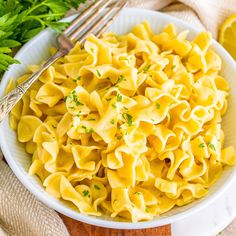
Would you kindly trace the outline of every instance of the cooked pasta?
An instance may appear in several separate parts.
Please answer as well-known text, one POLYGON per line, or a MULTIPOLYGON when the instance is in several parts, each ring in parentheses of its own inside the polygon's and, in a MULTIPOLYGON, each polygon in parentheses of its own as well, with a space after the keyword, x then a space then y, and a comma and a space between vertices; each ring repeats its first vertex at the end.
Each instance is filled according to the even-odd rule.
MULTIPOLYGON (((160 34, 153 34, 148 22, 136 25, 127 35, 117 35, 113 33, 106 33, 100 38, 90 35, 83 46, 76 44, 69 54, 55 63, 42 75, 10 113, 10 126, 17 131, 19 141, 25 144, 26 152, 32 155, 32 164, 29 170, 29 175, 37 175, 41 180, 47 192, 57 198, 70 202, 76 206, 81 213, 97 216, 104 214, 135 222, 152 219, 156 216, 168 211, 175 206, 182 206, 206 195, 209 188, 217 179, 226 165, 234 165, 236 161, 234 147, 224 147, 224 134, 221 127, 222 116, 227 110, 228 83, 219 73, 221 66, 221 59, 211 48, 211 34, 202 31, 192 42, 187 40, 187 31, 177 34, 173 24, 168 24, 160 34)), ((18 80, 18 84, 27 79, 39 66, 29 66, 29 72, 18 80)))

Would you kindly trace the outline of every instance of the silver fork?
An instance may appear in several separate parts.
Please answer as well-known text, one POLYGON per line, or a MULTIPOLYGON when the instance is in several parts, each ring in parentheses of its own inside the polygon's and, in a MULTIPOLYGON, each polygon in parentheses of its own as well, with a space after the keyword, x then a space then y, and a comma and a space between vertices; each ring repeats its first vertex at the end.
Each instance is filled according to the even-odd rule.
POLYGON ((58 48, 57 52, 53 55, 43 64, 39 70, 34 73, 25 81, 10 92, 0 100, 0 123, 16 104, 23 96, 30 87, 49 66, 53 64, 57 60, 67 54, 73 47, 76 41, 83 43, 87 37, 92 33, 99 37, 104 33, 116 18, 121 10, 128 4, 126 0, 121 1, 117 0, 114 4, 113 0, 99 0, 96 1, 83 11, 79 16, 75 18, 72 22, 57 38, 58 48), (108 7, 108 9, 105 14, 101 14, 104 10, 110 4, 114 5, 108 7))

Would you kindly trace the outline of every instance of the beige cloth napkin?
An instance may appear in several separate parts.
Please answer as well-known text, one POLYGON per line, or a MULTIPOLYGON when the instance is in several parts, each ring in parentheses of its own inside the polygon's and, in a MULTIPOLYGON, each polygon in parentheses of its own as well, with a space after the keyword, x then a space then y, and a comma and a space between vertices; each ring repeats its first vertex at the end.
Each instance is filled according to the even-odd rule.
MULTIPOLYGON (((65 236, 69 235, 68 231, 57 213, 38 201, 33 195, 29 193, 17 179, 7 165, 0 159, 0 236, 5 235, 28 236, 65 236)), ((139 7, 162 11, 177 17, 193 25, 200 30, 206 29, 211 32, 216 39, 219 25, 230 15, 236 12, 236 0, 181 0, 177 1, 173 0, 129 0, 129 6, 134 7, 139 7)))

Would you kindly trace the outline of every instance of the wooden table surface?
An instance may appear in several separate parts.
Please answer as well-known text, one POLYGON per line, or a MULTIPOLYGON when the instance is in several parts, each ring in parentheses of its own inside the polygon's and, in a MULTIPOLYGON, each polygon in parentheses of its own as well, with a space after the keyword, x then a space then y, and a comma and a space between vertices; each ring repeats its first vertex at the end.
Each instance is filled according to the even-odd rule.
POLYGON ((94 226, 77 221, 65 216, 60 214, 60 216, 66 225, 71 236, 171 236, 171 229, 170 225, 148 229, 132 230, 123 230, 111 229, 99 227, 94 226))

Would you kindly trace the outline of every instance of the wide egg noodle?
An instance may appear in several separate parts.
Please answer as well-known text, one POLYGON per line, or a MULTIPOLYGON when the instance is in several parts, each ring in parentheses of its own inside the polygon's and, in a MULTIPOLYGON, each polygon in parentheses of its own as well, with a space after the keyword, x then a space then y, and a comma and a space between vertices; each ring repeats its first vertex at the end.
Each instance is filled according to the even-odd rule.
MULTIPOLYGON (((158 34, 153 33, 147 21, 136 26, 126 35, 117 35, 113 33, 106 33, 100 38, 90 35, 83 46, 77 43, 70 53, 56 62, 46 70, 11 111, 10 116, 10 125, 17 133, 19 141, 25 144, 26 152, 32 155, 32 163, 29 171, 29 175, 38 175, 48 193, 57 198, 71 203, 83 214, 98 216, 105 214, 134 222, 150 220, 159 215, 170 210, 175 206, 182 206, 207 195, 208 189, 219 177, 225 166, 236 165, 236 154, 233 147, 224 147, 224 134, 221 127, 222 115, 227 111, 228 82, 219 74, 221 67, 221 58, 211 48, 211 35, 207 32, 202 32, 192 41, 187 40, 188 30, 178 33, 173 24, 169 24, 158 34)), ((18 79, 17 84, 26 80, 40 66, 29 66, 29 72, 18 79)), ((12 90, 14 84, 11 80, 7 90, 12 90)))

